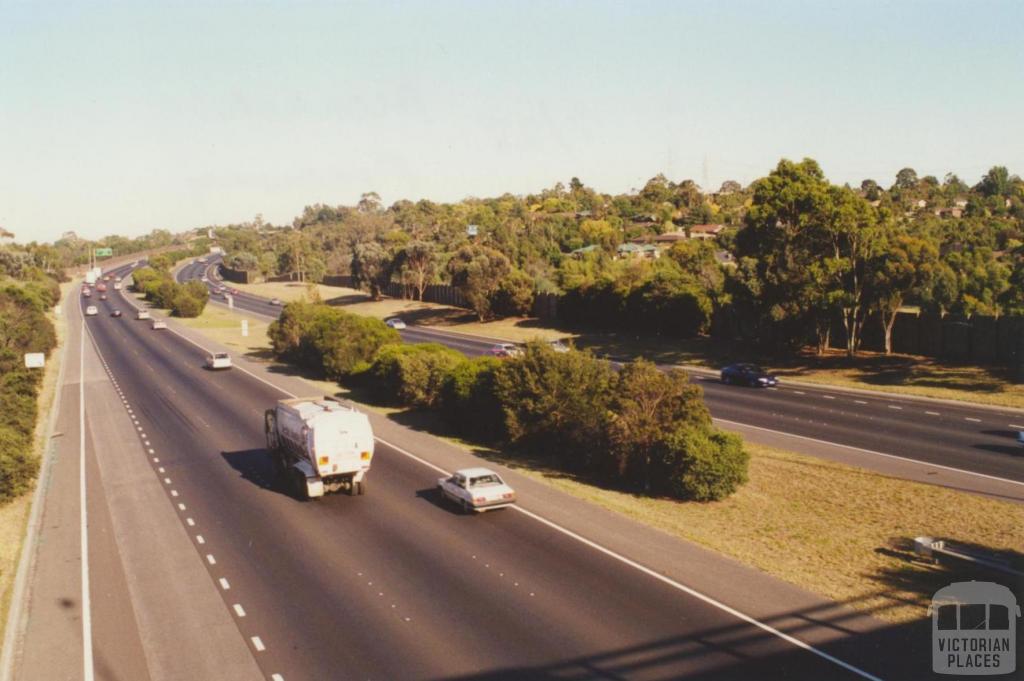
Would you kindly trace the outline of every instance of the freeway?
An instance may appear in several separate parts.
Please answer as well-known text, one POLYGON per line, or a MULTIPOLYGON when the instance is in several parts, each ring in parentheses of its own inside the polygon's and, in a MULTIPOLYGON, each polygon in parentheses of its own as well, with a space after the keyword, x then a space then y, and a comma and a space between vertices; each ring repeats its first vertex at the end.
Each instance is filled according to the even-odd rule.
MULTIPOLYGON (((1024 412, 901 398, 893 395, 854 393, 825 387, 787 386, 764 390, 722 385, 714 376, 695 372, 692 377, 704 388, 705 400, 714 418, 726 427, 738 427, 747 437, 820 455, 920 481, 937 483, 1017 501, 1024 501, 1024 457, 1020 445, 1014 439, 1018 430, 1024 430, 1024 412)), ((486 354, 497 339, 486 339, 430 328, 411 326, 400 332, 406 342, 439 342, 471 356, 486 354)), ((236 307, 252 314, 276 318, 280 309, 259 296, 243 292, 233 298, 236 307)), ((197 278, 215 269, 215 262, 204 264, 189 263, 178 272, 179 280, 197 278)), ((211 291, 216 288, 216 279, 210 279, 211 291)), ((213 297, 214 302, 223 304, 223 298, 213 297)))
MULTIPOLYGON (((825 679, 916 678, 928 664, 926 629, 884 626, 741 566, 513 476, 522 507, 469 518, 440 505, 432 489, 442 467, 429 461, 447 446, 401 429, 387 435, 417 450, 380 440, 365 497, 334 495, 306 504, 289 497, 274 478, 262 431, 263 409, 291 393, 267 375, 240 368, 216 374, 202 369, 206 350, 171 330, 158 331, 131 316, 132 303, 113 291, 108 301, 87 300, 100 308, 100 315, 85 318, 81 365, 91 379, 82 412, 92 445, 81 450, 89 472, 90 528, 108 529, 92 540, 88 561, 94 582, 105 587, 90 613, 105 678, 205 678, 252 678, 253 668, 270 681, 331 678, 402 679, 825 679), (645 545, 630 555, 606 548, 617 540, 608 533, 618 525, 617 534, 645 545), (177 621, 199 628, 188 639, 177 621), (123 319, 108 316, 115 306, 125 312, 123 319), (552 521, 562 507, 565 520, 552 521)), ((64 632, 29 628, 22 679, 45 668, 64 641, 64 632)), ((72 636, 61 660, 81 646, 72 636)), ((75 544, 43 541, 54 552, 75 544)), ((372 414, 375 428, 385 432, 385 420, 372 414)), ((81 324, 80 310, 69 310, 71 323, 81 324)), ((47 524, 57 533, 64 524, 52 518, 47 524)))

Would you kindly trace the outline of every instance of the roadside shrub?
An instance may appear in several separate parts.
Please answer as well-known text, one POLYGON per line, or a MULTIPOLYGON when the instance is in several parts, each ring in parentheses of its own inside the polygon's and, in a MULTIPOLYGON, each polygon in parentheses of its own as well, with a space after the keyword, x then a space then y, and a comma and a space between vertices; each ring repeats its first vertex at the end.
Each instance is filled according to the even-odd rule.
POLYGON ((324 333, 318 345, 322 354, 322 363, 327 376, 333 380, 340 380, 368 367, 380 348, 388 344, 401 343, 401 338, 397 331, 389 327, 379 319, 359 316, 334 310, 341 313, 335 326, 324 333))
POLYGON ((521 270, 513 268, 502 280, 497 290, 492 297, 491 308, 495 314, 502 316, 524 316, 530 313, 535 296, 535 283, 533 278, 521 270))
POLYGON ((357 316, 327 305, 302 302, 293 302, 285 305, 279 318, 270 324, 268 333, 275 355, 279 358, 299 365, 338 381, 367 366, 382 347, 401 340, 397 332, 376 319, 357 316))
POLYGON ((440 344, 425 344, 389 345, 382 348, 375 358, 371 372, 377 383, 377 389, 381 397, 391 402, 420 407, 433 407, 439 403, 443 384, 448 374, 466 359, 458 352, 440 344))
POLYGON ((495 371, 495 393, 504 413, 507 432, 512 441, 528 443, 535 452, 543 454, 577 470, 587 470, 603 449, 605 426, 615 374, 609 364, 584 352, 557 353, 546 344, 534 342, 528 344, 523 355, 506 361, 495 371))
POLYGON ((56 345, 56 334, 53 325, 30 295, 16 285, 10 285, 0 290, 0 349, 9 350, 12 354, 0 357, 0 371, 5 372, 12 371, 21 365, 23 352, 42 352, 48 354, 56 345))
POLYGON ((28 491, 38 471, 39 463, 32 451, 32 437, 7 425, 0 425, 0 502, 5 502, 28 491))
POLYGON ((735 492, 748 478, 749 454, 744 450, 742 440, 738 435, 708 428, 682 431, 667 440, 668 449, 665 458, 666 469, 668 473, 667 486, 670 494, 679 499, 699 501, 711 501, 723 499, 735 492))
POLYGON ((445 377, 441 394, 441 407, 444 419, 460 433, 486 441, 500 440, 505 433, 503 408, 495 393, 495 375, 502 362, 495 357, 483 356, 468 359, 454 366, 445 377))

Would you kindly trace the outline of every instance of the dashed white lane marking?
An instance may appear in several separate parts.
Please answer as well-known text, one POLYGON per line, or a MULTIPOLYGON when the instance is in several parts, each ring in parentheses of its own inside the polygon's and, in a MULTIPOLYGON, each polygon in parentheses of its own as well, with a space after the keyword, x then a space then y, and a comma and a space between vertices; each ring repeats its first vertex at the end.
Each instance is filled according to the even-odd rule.
POLYGON ((246 615, 245 611, 241 605, 242 604, 233 604, 233 608, 237 616, 241 618, 245 617, 246 615))
POLYGON ((265 647, 259 636, 252 636, 251 640, 254 647, 259 653, 265 650, 265 647))
POLYGON ((193 527, 195 526, 195 522, 193 518, 189 517, 190 518, 186 518, 186 522, 189 526, 193 527))
POLYGON ((897 405, 888 405, 888 408, 896 410, 902 410, 902 407, 897 405))
POLYGON ((155 453, 155 450, 151 448, 147 451, 151 454, 155 453))
POLYGON ((936 416, 940 416, 940 414, 939 412, 931 411, 925 411, 924 413, 928 415, 936 416))
POLYGON ((865 401, 861 400, 854 400, 855 403, 863 405, 869 404, 865 401))
POLYGON ((211 554, 206 554, 206 558, 207 562, 211 565, 215 565, 216 561, 215 557, 211 554))
POLYGON ((201 535, 196 535, 196 539, 197 543, 201 545, 205 544, 205 540, 203 536, 201 535))
POLYGON ((178 492, 175 490, 171 490, 171 492, 170 492, 172 497, 176 497, 178 496, 178 492))
POLYGON ((1016 424, 1009 424, 1008 427, 1016 429, 1019 429, 1024 430, 1024 425, 1016 424))
POLYGON ((164 479, 165 484, 171 484, 171 479, 166 477, 164 479))
MULTIPOLYGON (((812 653, 862 677, 876 681, 882 681, 876 677, 834 656, 804 642, 708 596, 658 573, 552 522, 520 507, 513 506, 512 508, 541 522, 636 569, 716 607, 738 618, 786 641, 799 648, 812 653)), ((444 475, 450 475, 450 472, 406 450, 380 438, 374 438, 383 444, 444 475)), ((284 394, 294 398, 296 395, 244 368, 238 367, 246 374, 284 394)), ((206 350, 203 346, 182 334, 172 330, 175 334, 201 349, 206 350)), ((227 590, 229 586, 226 579, 220 578, 221 587, 227 590)))
POLYGON ((223 590, 230 590, 230 585, 227 579, 222 577, 218 580, 220 585, 223 590))
POLYGON ((274 673, 271 677, 271 681, 284 681, 284 677, 282 675, 274 673))
POLYGON ((181 503, 179 503, 178 506, 179 510, 184 511, 186 510, 186 508, 185 504, 181 503))
POLYGON ((793 392, 796 394, 803 395, 807 394, 803 391, 794 390, 793 392))
POLYGON ((982 420, 981 419, 970 417, 965 417, 965 420, 972 422, 979 422, 982 420))
POLYGON ((835 397, 831 395, 823 395, 821 396, 825 399, 835 399, 835 397))
POLYGON ((158 470, 159 473, 164 473, 165 471, 164 467, 159 467, 158 470))

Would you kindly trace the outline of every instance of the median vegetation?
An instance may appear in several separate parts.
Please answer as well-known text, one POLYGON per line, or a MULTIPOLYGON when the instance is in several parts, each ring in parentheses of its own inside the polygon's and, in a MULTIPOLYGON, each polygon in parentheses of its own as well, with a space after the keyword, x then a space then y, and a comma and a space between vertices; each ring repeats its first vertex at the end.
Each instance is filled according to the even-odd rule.
POLYGON ((174 316, 192 318, 201 315, 209 299, 209 293, 205 285, 198 281, 190 281, 184 284, 176 282, 168 271, 158 265, 138 269, 133 274, 134 286, 135 290, 145 294, 148 301, 158 308, 170 309, 174 316))
POLYGON ((528 343, 522 355, 502 361, 492 358, 469 358, 437 344, 401 344, 398 334, 378 320, 354 315, 323 304, 296 302, 285 306, 280 320, 271 324, 268 333, 276 356, 333 379, 369 390, 381 401, 397 405, 438 411, 458 434, 474 440, 501 444, 524 461, 536 462, 619 489, 648 495, 702 501, 726 498, 747 480, 748 457, 739 438, 714 428, 700 390, 682 370, 663 372, 647 361, 630 362, 617 372, 609 363, 581 351, 558 352, 542 342, 528 343))

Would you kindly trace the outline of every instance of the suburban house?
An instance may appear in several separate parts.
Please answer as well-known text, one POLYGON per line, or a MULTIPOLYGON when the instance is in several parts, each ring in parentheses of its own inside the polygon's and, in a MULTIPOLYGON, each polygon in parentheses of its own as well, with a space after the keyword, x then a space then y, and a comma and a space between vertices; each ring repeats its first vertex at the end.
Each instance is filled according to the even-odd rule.
POLYGON ((592 244, 571 251, 569 255, 572 257, 579 259, 590 253, 601 251, 600 245, 592 244))
POLYGON ((965 211, 964 207, 956 206, 948 207, 936 209, 933 213, 940 218, 961 218, 965 211))
POLYGON ((654 244, 648 244, 626 243, 618 246, 616 254, 620 258, 625 258, 644 259, 642 258, 655 259, 660 257, 660 251, 654 244))
POLYGON ((704 240, 713 240, 717 238, 726 227, 722 224, 702 224, 700 225, 694 225, 689 228, 690 238, 704 240))

